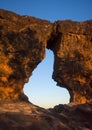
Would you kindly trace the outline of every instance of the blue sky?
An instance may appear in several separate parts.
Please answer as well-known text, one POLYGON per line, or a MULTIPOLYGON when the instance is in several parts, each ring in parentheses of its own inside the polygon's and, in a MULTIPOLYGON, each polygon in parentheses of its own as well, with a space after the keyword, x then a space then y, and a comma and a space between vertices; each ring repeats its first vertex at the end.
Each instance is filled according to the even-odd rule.
MULTIPOLYGON (((12 11, 17 13, 21 15, 28 15, 36 17, 43 19, 46 19, 52 22, 56 21, 57 20, 63 20, 70 19, 76 21, 83 21, 87 20, 92 19, 92 0, 0 0, 0 8, 12 11)), ((69 101, 69 95, 67 91, 67 90, 64 89, 57 86, 56 85, 56 81, 55 83, 52 79, 52 75, 54 58, 53 53, 49 50, 47 50, 46 53, 46 57, 38 66, 34 71, 32 76, 27 84, 25 84, 24 92, 29 96, 29 100, 33 103, 42 107, 49 108, 47 107, 52 107, 55 105, 62 103, 68 103, 69 101)))

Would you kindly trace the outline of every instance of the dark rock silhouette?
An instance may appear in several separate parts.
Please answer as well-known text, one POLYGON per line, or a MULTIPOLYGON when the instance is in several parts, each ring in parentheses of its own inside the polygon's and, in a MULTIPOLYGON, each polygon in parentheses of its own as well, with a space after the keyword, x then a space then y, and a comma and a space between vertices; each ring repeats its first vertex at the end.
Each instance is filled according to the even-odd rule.
POLYGON ((92 123, 92 20, 87 21, 83 22, 75 22, 67 20, 65 21, 58 21, 54 23, 29 16, 21 16, 12 12, 0 9, 0 14, 0 130, 43 130, 74 130, 72 129, 81 130, 91 130, 92 126, 91 121, 92 123), (71 103, 67 105, 60 105, 56 106, 52 109, 46 110, 42 108, 36 106, 28 102, 28 98, 26 96, 23 92, 23 87, 26 82, 28 82, 29 78, 32 74, 33 71, 42 60, 45 56, 45 52, 46 48, 51 49, 54 53, 55 60, 54 61, 54 67, 53 78, 57 83, 61 87, 65 87, 69 92, 71 97, 70 100, 71 103))

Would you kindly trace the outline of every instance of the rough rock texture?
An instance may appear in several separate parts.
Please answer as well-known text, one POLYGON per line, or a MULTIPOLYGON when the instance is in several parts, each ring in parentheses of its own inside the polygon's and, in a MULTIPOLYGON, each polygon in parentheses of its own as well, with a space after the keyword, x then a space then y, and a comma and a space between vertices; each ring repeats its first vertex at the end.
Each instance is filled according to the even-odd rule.
POLYGON ((43 20, 28 16, 21 16, 11 12, 3 10, 0 10, 0 130, 60 130, 92 130, 92 20, 83 22, 63 21, 58 21, 52 24, 49 21, 43 20), (67 88, 70 94, 70 102, 74 102, 67 105, 62 105, 56 106, 52 109, 46 110, 42 108, 36 106, 28 102, 28 98, 24 95, 23 91, 23 87, 26 82, 28 82, 29 78, 34 70, 37 66, 43 59, 45 57, 45 53, 46 47, 54 52, 55 61, 54 66, 53 78, 57 83, 61 87, 67 88))
POLYGON ((0 130, 92 130, 92 106, 91 104, 77 105, 61 105, 57 106, 53 109, 48 110, 32 105, 34 104, 23 102, 15 102, 17 103, 12 102, 8 102, 6 103, 0 103, 0 130))
POLYGON ((49 48, 54 51, 55 60, 54 67, 53 78, 57 83, 59 86, 67 88, 69 92, 71 97, 70 101, 72 102, 72 101, 76 103, 81 103, 92 102, 92 19, 91 21, 81 22, 63 21, 56 21, 58 22, 54 23, 54 26, 51 38, 48 42, 48 48, 49 48))
POLYGON ((46 47, 52 50, 53 50, 55 58, 53 78, 57 83, 59 86, 67 88, 70 93, 71 98, 70 100, 77 103, 82 103, 91 102, 92 100, 92 21, 81 22, 63 21, 58 21, 53 24, 48 21, 35 18, 28 16, 20 16, 14 13, 3 11, 5 10, 0 10, 0 100, 15 100, 17 99, 22 100, 26 99, 23 93, 23 87, 26 82, 28 82, 29 77, 31 76, 32 72, 39 62, 41 62, 45 55, 45 51, 46 47))
POLYGON ((43 61, 42 60, 45 56, 46 43, 48 39, 50 36, 52 25, 50 22, 43 20, 42 20, 27 16, 20 16, 14 13, 9 12, 2 10, 0 10, 0 101, 3 100, 24 100, 28 99, 24 96, 23 91, 23 87, 26 82, 28 82, 29 77, 31 76, 32 72, 39 62, 43 61))

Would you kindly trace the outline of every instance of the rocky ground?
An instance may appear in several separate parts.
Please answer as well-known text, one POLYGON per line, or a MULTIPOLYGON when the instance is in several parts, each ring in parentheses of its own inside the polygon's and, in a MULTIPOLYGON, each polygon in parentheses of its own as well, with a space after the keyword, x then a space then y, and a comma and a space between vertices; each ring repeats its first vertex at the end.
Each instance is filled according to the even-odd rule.
POLYGON ((34 105, 28 102, 10 102, 6 102, 4 103, 0 103, 0 130, 92 130, 92 104, 77 105, 77 106, 73 104, 65 105, 60 105, 56 106, 52 109, 44 109, 40 107, 34 105))

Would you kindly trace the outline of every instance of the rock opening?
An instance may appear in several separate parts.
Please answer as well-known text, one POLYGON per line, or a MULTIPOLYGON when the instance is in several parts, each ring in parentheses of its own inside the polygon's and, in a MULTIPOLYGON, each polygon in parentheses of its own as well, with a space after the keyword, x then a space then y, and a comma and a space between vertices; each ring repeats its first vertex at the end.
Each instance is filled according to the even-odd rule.
POLYGON ((56 105, 61 104, 65 104, 69 103, 70 96, 67 90, 63 88, 59 87, 56 86, 56 82, 52 79, 53 66, 54 58, 53 52, 49 50, 46 50, 46 57, 38 66, 34 71, 27 84, 25 84, 24 91, 24 92, 28 97, 30 102, 31 102, 36 105, 46 108, 54 107, 56 105))

